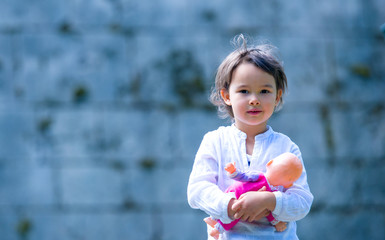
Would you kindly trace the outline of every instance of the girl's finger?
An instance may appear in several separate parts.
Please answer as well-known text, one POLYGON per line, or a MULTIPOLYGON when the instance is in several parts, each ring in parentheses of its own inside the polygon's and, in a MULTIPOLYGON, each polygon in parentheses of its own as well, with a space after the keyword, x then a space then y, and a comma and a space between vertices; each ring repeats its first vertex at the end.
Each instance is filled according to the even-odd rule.
POLYGON ((247 212, 243 209, 239 209, 234 215, 235 218, 238 219, 242 219, 242 221, 245 217, 249 217, 248 216, 247 212))
POLYGON ((237 219, 241 218, 243 216, 238 212, 237 211, 234 215, 234 218, 237 219))
POLYGON ((251 216, 248 218, 248 222, 250 222, 250 223, 254 221, 255 221, 255 216, 251 216))
POLYGON ((262 191, 266 191, 266 186, 264 186, 258 190, 258 192, 262 191))
POLYGON ((244 193, 240 196, 238 200, 240 200, 244 198, 246 195, 247 193, 248 192, 244 193))
POLYGON ((244 220, 244 222, 248 221, 249 217, 249 216, 246 215, 241 218, 243 222, 244 220))
POLYGON ((234 212, 237 212, 241 207, 242 201, 238 201, 242 198, 238 198, 240 199, 234 203, 231 208, 234 212))

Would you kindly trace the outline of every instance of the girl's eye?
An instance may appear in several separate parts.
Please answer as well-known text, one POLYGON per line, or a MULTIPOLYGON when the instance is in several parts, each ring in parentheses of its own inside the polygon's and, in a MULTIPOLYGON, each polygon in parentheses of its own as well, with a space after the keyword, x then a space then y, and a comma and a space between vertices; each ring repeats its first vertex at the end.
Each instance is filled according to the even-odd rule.
POLYGON ((249 93, 249 91, 247 90, 241 90, 238 92, 245 94, 249 93))
POLYGON ((264 94, 270 93, 270 91, 266 89, 265 90, 261 90, 261 93, 264 94))

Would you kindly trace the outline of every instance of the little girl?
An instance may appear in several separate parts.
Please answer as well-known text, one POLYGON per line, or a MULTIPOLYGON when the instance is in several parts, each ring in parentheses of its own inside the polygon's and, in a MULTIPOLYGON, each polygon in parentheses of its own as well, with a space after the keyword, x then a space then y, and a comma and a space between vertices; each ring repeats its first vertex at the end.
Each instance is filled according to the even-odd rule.
MULTIPOLYGON (((280 63, 273 53, 274 47, 267 45, 262 45, 249 48, 242 34, 235 39, 238 44, 238 48, 227 56, 218 69, 211 98, 212 103, 218 107, 219 112, 222 117, 230 117, 233 121, 233 125, 220 127, 216 130, 207 133, 204 137, 197 153, 188 184, 188 201, 191 207, 203 210, 213 218, 225 223, 229 223, 236 219, 241 219, 231 230, 220 235, 221 239, 298 239, 296 232, 296 221, 305 217, 310 210, 313 198, 308 185, 305 167, 300 178, 289 188, 274 192, 262 191, 248 192, 236 199, 234 193, 224 191, 235 182, 226 174, 225 167, 229 162, 234 162, 240 171, 266 171, 266 165, 269 160, 285 152, 292 152, 303 162, 299 148, 290 138, 280 133, 275 132, 267 123, 272 115, 282 104, 282 97, 285 91, 287 84, 286 76, 280 63), (271 212, 276 220, 288 223, 285 231, 278 233, 265 217, 271 212)), ((208 225, 208 233, 212 229, 208 225)))

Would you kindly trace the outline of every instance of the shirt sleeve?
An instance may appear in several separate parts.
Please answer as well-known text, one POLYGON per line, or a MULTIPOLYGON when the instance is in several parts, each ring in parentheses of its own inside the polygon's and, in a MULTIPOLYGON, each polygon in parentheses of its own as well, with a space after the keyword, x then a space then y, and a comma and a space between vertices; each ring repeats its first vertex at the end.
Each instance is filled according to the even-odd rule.
POLYGON ((206 134, 196 155, 192 171, 190 175, 187 191, 188 203, 193 208, 202 210, 214 218, 220 220, 224 223, 229 223, 233 220, 228 217, 227 209, 230 200, 235 197, 234 193, 225 193, 217 186, 218 172, 218 164, 216 151, 216 147, 211 136, 206 134))
MULTIPOLYGON (((314 198, 310 191, 307 181, 307 177, 305 167, 304 168, 301 177, 295 182, 293 186, 289 188, 282 192, 274 192, 276 199, 276 207, 272 213, 275 218, 280 221, 297 221, 305 217, 309 212, 314 198)), ((303 163, 301 155, 298 149, 297 149, 292 152, 297 155, 303 163)))

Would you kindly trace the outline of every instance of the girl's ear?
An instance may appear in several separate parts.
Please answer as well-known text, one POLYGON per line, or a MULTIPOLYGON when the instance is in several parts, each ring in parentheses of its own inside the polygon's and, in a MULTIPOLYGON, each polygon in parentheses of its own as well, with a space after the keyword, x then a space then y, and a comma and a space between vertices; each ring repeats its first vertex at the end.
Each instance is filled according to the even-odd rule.
POLYGON ((277 91, 276 102, 275 100, 276 104, 276 105, 280 102, 282 95, 282 89, 280 89, 277 91))
POLYGON ((231 106, 231 103, 229 94, 228 90, 227 90, 223 88, 224 89, 221 89, 220 93, 222 98, 227 105, 231 106))

